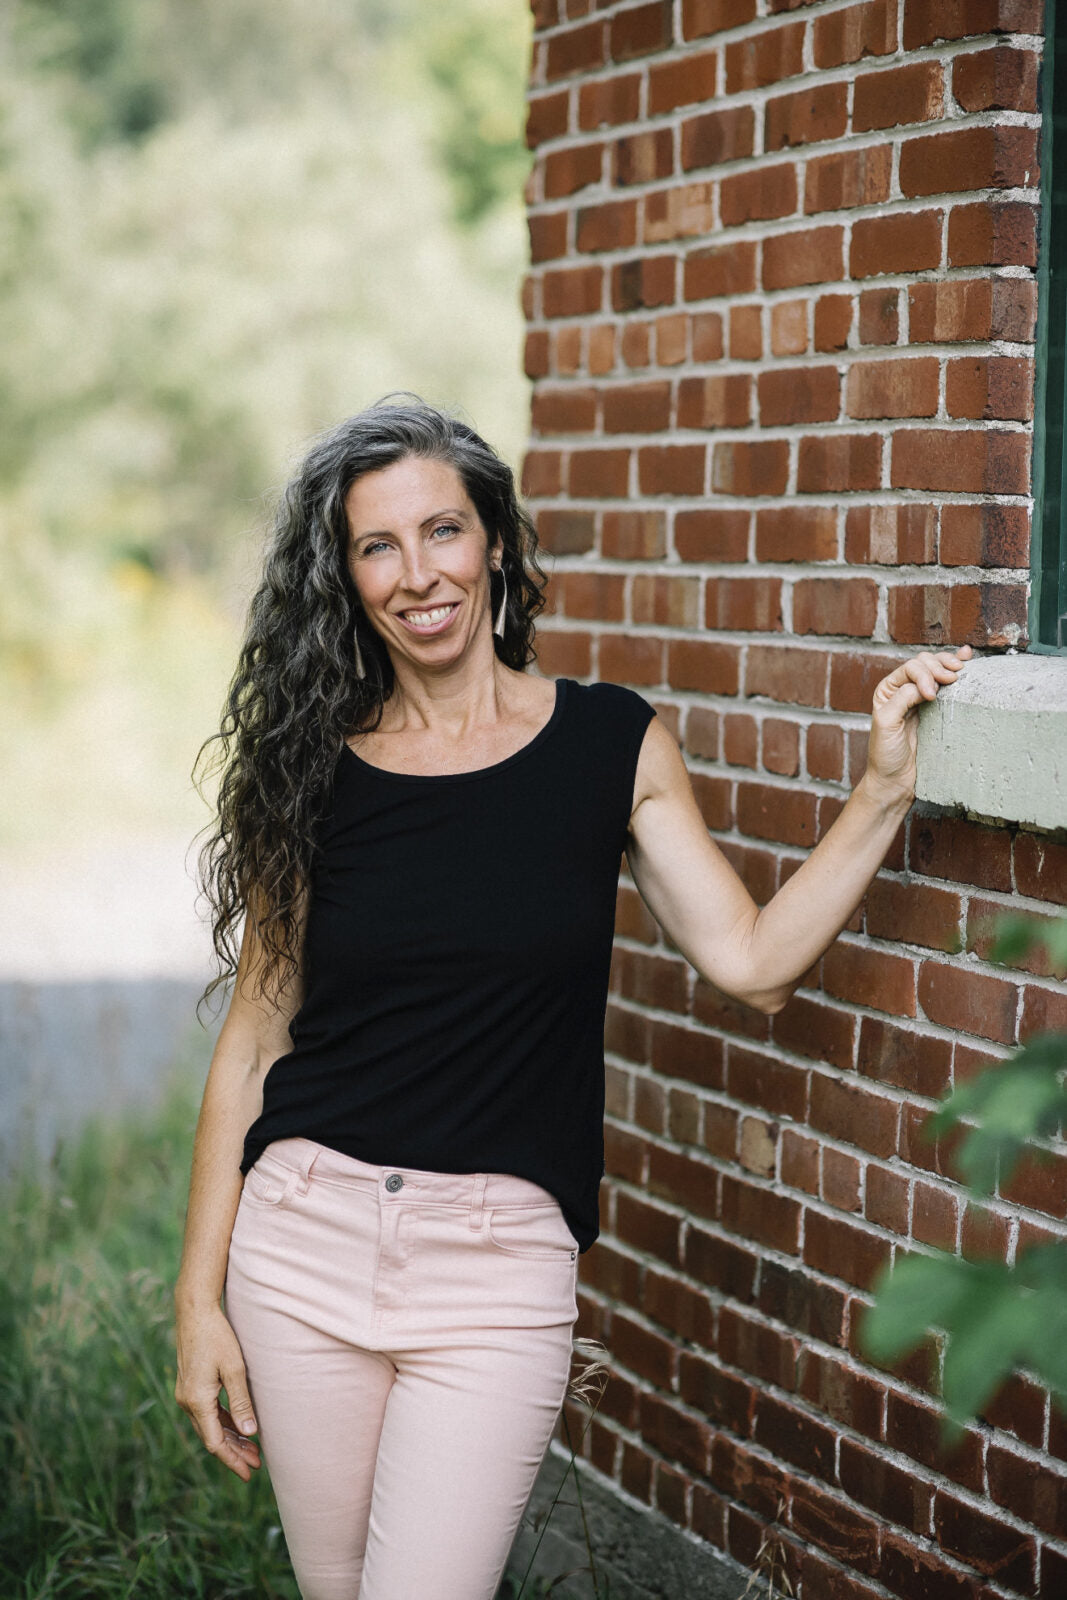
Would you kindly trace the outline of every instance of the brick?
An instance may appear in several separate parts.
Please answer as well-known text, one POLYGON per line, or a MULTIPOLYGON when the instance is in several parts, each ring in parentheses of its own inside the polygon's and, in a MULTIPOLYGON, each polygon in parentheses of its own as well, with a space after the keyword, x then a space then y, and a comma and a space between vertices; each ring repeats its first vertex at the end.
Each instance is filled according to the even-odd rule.
MULTIPOLYGON (((752 1436, 754 1441, 802 1470, 824 1477, 832 1476, 835 1444, 834 1430, 825 1424, 817 1422, 799 1409, 761 1392, 757 1397, 752 1436)), ((800 1486, 795 1486, 794 1515, 801 1498, 800 1486)))
MULTIPOLYGON (((1043 1446, 1045 1438, 1046 1391, 1038 1384, 1015 1373, 1001 1384, 996 1395, 983 1409, 983 1419, 1038 1449, 1043 1446)), ((988 1467, 993 1468, 992 1451, 996 1450, 1004 1458, 1010 1454, 992 1443, 988 1467)), ((1001 1459, 997 1467, 997 1476, 1003 1473, 1009 1462, 1001 1459)), ((990 1469, 991 1482, 995 1473, 990 1469)))
POLYGON ((947 257, 949 267, 984 266, 1036 266, 1037 207, 1023 203, 981 201, 953 207, 949 217, 947 236, 947 257))
POLYGON ((630 452, 625 449, 591 449, 571 452, 569 464, 569 493, 576 498, 623 498, 627 491, 630 452))
POLYGON ((798 635, 810 634, 867 637, 872 634, 877 616, 878 586, 873 580, 865 578, 822 578, 801 580, 793 588, 793 628, 798 635))
POLYGON ((815 843, 816 802, 813 795, 791 788, 780 788, 762 784, 742 782, 738 784, 736 809, 738 828, 747 836, 807 847, 815 843))
POLYGON ((1061 1153, 1053 1153, 1043 1160, 1026 1155, 1008 1180, 1002 1180, 999 1187, 1002 1198, 1015 1205, 1020 1205, 1058 1219, 1067 1217, 1067 1159, 1061 1153))
POLYGON ((909 1213, 910 1181, 899 1172, 869 1164, 867 1169, 864 1214, 867 1220, 877 1226, 886 1228, 902 1236, 907 1235, 909 1228, 909 1213))
POLYGON ((644 222, 642 239, 644 243, 660 243, 682 238, 705 237, 713 231, 715 216, 713 183, 701 181, 647 193, 644 199, 644 222))
POLYGON ((681 128, 681 165, 684 172, 714 166, 753 155, 754 147, 754 113, 752 107, 743 105, 700 113, 682 121, 681 128))
POLYGON ((684 428, 738 428, 746 426, 752 420, 751 379, 745 374, 728 374, 698 378, 685 378, 680 382, 678 390, 678 426, 684 428))
POLYGON ((850 564, 903 565, 929 564, 935 560, 937 510, 936 506, 908 503, 850 507, 846 515, 845 542, 845 559, 850 564))
POLYGON ((849 369, 845 401, 847 415, 859 419, 906 417, 930 417, 936 414, 938 407, 939 362, 934 356, 920 358, 856 362, 849 369))
POLYGON ((691 1416, 657 1396, 643 1393, 640 1397, 640 1431, 643 1439, 668 1458, 693 1471, 706 1475, 710 1454, 711 1428, 703 1419, 691 1416))
POLYGON ((584 327, 571 325, 552 330, 553 362, 557 376, 561 377, 573 375, 581 369, 584 327))
POLYGON ((569 92, 564 90, 540 96, 531 96, 528 103, 525 136, 528 149, 535 149, 542 143, 561 136, 567 132, 569 116, 569 92))
POLYGON ((616 139, 613 152, 613 181, 620 186, 645 184, 670 176, 674 167, 674 150, 673 137, 670 129, 651 129, 616 139))
POLYGON ((747 240, 732 244, 693 251, 685 257, 683 270, 684 298, 688 301, 750 292, 756 288, 756 246, 747 240))
POLYGON ((638 452, 638 477, 641 494, 696 496, 704 491, 706 452, 704 445, 666 445, 641 448, 638 452))
POLYGON ((801 1206, 794 1198, 777 1194, 772 1189, 724 1173, 722 1179, 722 1224, 728 1230, 746 1239, 786 1253, 794 1253, 798 1250, 801 1206))
POLYGON ((797 476, 797 488, 800 493, 836 493, 874 489, 880 486, 882 439, 877 435, 829 434, 802 437, 799 444, 797 476))
POLYGON ((1062 905, 1067 904, 1067 844, 1057 843, 1043 835, 1020 831, 1015 837, 1014 852, 1016 887, 1020 894, 1062 905))
POLYGON ((786 1127, 782 1132, 779 1179, 782 1184, 817 1196, 819 1181, 819 1143, 786 1127))
POLYGON ((884 1390, 881 1384, 867 1375, 851 1371, 843 1362, 803 1344, 798 1355, 797 1393, 836 1421, 875 1439, 881 1437, 884 1390))
POLYGON ((940 1025, 1009 1044, 1014 1041, 1018 992, 1016 986, 1004 980, 973 971, 924 960, 919 973, 919 998, 925 1016, 940 1025))
POLYGON ((566 616, 588 620, 623 621, 625 580, 618 574, 583 572, 558 573, 556 580, 557 592, 562 588, 562 610, 566 616))
POLYGON ((840 152, 810 159, 805 166, 804 211, 808 214, 881 203, 889 198, 893 152, 888 145, 880 143, 863 149, 840 152))
POLYGON ((910 868, 914 872, 1006 893, 1011 893, 1011 835, 1007 830, 990 828, 958 818, 948 817, 922 817, 913 819, 910 842, 910 868))
POLYGON ((528 378, 535 379, 545 376, 549 370, 549 343, 547 330, 530 330, 526 335, 524 350, 524 372, 528 378))
POLYGON ((1038 57, 1032 50, 1015 49, 1003 44, 955 57, 952 72, 952 88, 955 99, 964 111, 973 112, 1006 109, 1034 112, 1038 109, 1037 93, 1038 57))
POLYGON ((603 391, 603 424, 605 433, 643 433, 661 430, 669 426, 671 409, 671 386, 667 381, 652 382, 614 386, 603 391))
POLYGON ((567 212, 528 217, 531 261, 536 264, 561 257, 567 253, 567 212))
POLYGON ((729 338, 731 358, 737 360, 761 360, 763 352, 762 319, 762 306, 757 305, 732 305, 729 311, 729 338))
POLYGON ((809 775, 814 778, 835 782, 840 781, 843 773, 843 736, 840 729, 826 723, 814 723, 809 726, 806 741, 806 764, 809 775))
POLYGON ((982 126, 919 137, 905 141, 901 149, 899 171, 901 190, 906 196, 915 197, 993 187, 1016 187, 1034 183, 1037 177, 1036 129, 1013 126, 982 126))
POLYGON ((836 711, 870 712, 874 688, 898 664, 890 658, 873 655, 860 656, 835 653, 832 659, 829 704, 836 711))
POLYGON ((1025 1041, 1035 1035, 1052 1031, 1067 1032, 1067 994, 1060 988, 1054 990, 1028 984, 1024 991, 1024 1004, 1019 1030, 1020 1041, 1025 1041))
MULTIPOLYGON (((798 1344, 796 1339, 783 1335, 760 1321, 729 1306, 724 1306, 720 1317, 717 1350, 721 1359, 755 1377, 788 1390, 794 1387, 798 1344)), ((720 1479, 719 1487, 726 1487, 720 1479)))
POLYGON ((894 53, 897 43, 897 21, 896 6, 889 0, 866 0, 866 3, 857 4, 816 18, 813 27, 813 54, 816 67, 823 69, 851 64, 868 56, 879 56, 894 53))
POLYGON ((903 42, 905 50, 917 49, 940 40, 954 40, 977 34, 1000 32, 1040 33, 1042 28, 1042 10, 1039 0, 906 0, 904 17, 903 42))
POLYGON ((903 1088, 931 1098, 938 1098, 950 1085, 951 1041, 877 1018, 866 1017, 862 1020, 858 1053, 858 1067, 861 1072, 877 1081, 903 1088))
MULTIPOLYGON (((983 1457, 982 1440, 976 1430, 968 1429, 953 1449, 946 1449, 942 1434, 940 1412, 932 1405, 890 1390, 887 1403, 886 1424, 886 1442, 889 1446, 934 1471, 945 1474, 964 1487, 977 1491, 983 1489, 983 1457)), ((923 1590, 896 1592, 914 1593, 916 1600, 923 1600, 923 1590)))
POLYGON ((664 678, 663 659, 664 641, 651 636, 608 634, 601 636, 599 662, 602 675, 610 681, 651 686, 661 683, 664 678))
POLYGON ((616 75, 603 80, 582 83, 579 90, 578 113, 579 126, 584 132, 636 121, 639 117, 641 77, 639 73, 625 75, 616 75))
POLYGON ((823 988, 829 996, 900 1016, 916 1015, 914 963, 910 959, 838 940, 827 952, 823 960, 823 988))
POLYGON ((1029 485, 1029 437, 1024 434, 990 429, 940 428, 898 430, 892 441, 891 480, 893 487, 968 493, 1025 494, 1029 485))
POLYGON ((835 366, 823 365, 804 368, 777 368, 761 373, 758 380, 759 413, 761 425, 767 427, 835 420, 839 414, 841 381, 835 366))
POLYGON ((800 744, 800 731, 798 723, 776 718, 766 718, 762 724, 761 747, 761 758, 764 769, 783 776, 797 776, 800 766, 799 748, 800 744))
POLYGON ((943 213, 939 211, 921 211, 857 219, 853 226, 850 253, 850 272, 853 277, 864 278, 881 274, 925 270, 940 266, 943 213))
POLYGON ((544 75, 549 80, 589 71, 603 65, 605 60, 603 23, 598 20, 554 35, 548 41, 544 75))
POLYGON ((957 1247, 959 1224, 959 1201, 956 1195, 945 1189, 917 1179, 913 1186, 912 1236, 916 1240, 953 1254, 957 1247))
POLYGON ((942 65, 936 61, 920 61, 882 72, 861 74, 856 80, 852 125, 854 132, 863 132, 934 119, 942 114, 944 97, 942 65))
POLYGON ((593 548, 595 536, 595 518, 593 513, 581 511, 540 509, 537 514, 536 521, 539 543, 553 554, 570 554, 583 553, 593 548))
POLYGON ((800 1563, 800 1581, 809 1595, 818 1595, 821 1600, 876 1600, 876 1591, 842 1568, 823 1559, 812 1550, 805 1550, 800 1563))
POLYGON ((836 351, 847 347, 852 320, 853 303, 850 296, 841 294, 828 294, 819 297, 815 304, 814 327, 814 346, 817 351, 836 351))
POLYGON ((673 1380, 675 1361, 675 1348, 667 1338, 638 1324, 618 1309, 612 1314, 612 1356, 620 1365, 647 1382, 669 1388, 673 1380))
POLYGON ((694 638, 670 640, 668 644, 667 678, 672 688, 721 695, 733 695, 737 693, 739 677, 739 647, 708 640, 694 638))
POLYGON ((866 926, 868 934, 888 940, 916 944, 948 953, 959 951, 961 945, 960 924, 962 902, 959 896, 944 890, 880 877, 872 883, 866 900, 866 926))
MULTIPOLYGON (((1010 1243, 1009 1220, 980 1205, 968 1203, 965 1209, 961 1239, 961 1254, 967 1259, 977 1261, 993 1259, 1003 1261, 1007 1258, 1010 1243)), ((1021 1423, 995 1419, 988 1405, 985 1414, 999 1426, 1016 1432, 1021 1423)), ((1012 1406, 1012 1418, 1019 1418, 1020 1410, 1012 1406)), ((1044 1423, 1042 1419, 1040 1432, 1043 1438, 1044 1423)))
POLYGON ((621 331, 621 353, 624 364, 631 369, 648 367, 651 360, 651 325, 647 322, 636 322, 630 321, 623 324, 621 331))
POLYGON ((855 1221, 830 1216, 810 1207, 805 1214, 803 1262, 817 1271, 860 1288, 868 1288, 882 1268, 888 1264, 890 1252, 889 1241, 855 1221))
POLYGON ((635 201, 623 201, 603 204, 579 209, 576 215, 576 243, 579 252, 588 253, 629 248, 637 242, 637 206, 635 201))
POLYGON ((806 284, 840 281, 844 273, 843 228, 836 226, 824 226, 769 238, 763 243, 762 285, 768 290, 788 288, 806 284))
POLYGON ((998 1504, 1013 1512, 1019 1519, 1056 1538, 1061 1538, 1067 1523, 1067 1475, 1044 1468, 1036 1471, 1030 1459, 991 1443, 987 1461, 991 1497, 998 1504))
POLYGON ((710 578, 706 587, 704 626, 711 630, 782 631, 781 580, 773 577, 738 577, 734 578, 710 578))
POLYGON ((728 1048, 726 1086, 733 1097, 770 1115, 787 1117, 800 1122, 806 1117, 809 1073, 805 1068, 744 1047, 731 1041, 728 1048))
POLYGON ((701 706, 690 706, 685 721, 684 747, 687 752, 703 759, 716 760, 719 754, 720 738, 720 715, 712 708, 701 706))
POLYGON ((731 42, 725 50, 726 78, 726 93, 732 95, 764 87, 803 72, 803 45, 805 24, 801 22, 764 30, 754 36, 731 42))
POLYGON ((592 430, 596 423, 596 391, 586 388, 551 389, 541 386, 533 395, 531 421, 534 431, 543 434, 585 432, 592 430))
POLYGON ((749 646, 746 662, 745 694, 749 696, 762 696, 782 703, 821 706, 826 702, 827 656, 818 651, 780 646, 749 646))
POLYGON ((847 1297, 836 1286, 818 1281, 807 1271, 765 1258, 761 1263, 758 1306, 761 1312, 812 1338, 838 1346, 845 1345, 845 1322, 847 1310, 847 1297))
POLYGON ((943 507, 939 560, 945 565, 974 565, 1023 568, 1027 565, 1029 554, 1029 524, 1026 507, 990 504, 981 505, 952 504, 943 507))
POLYGON ((789 447, 787 440, 759 440, 715 443, 712 454, 712 490, 717 493, 739 496, 779 495, 784 492, 788 481, 789 447))
POLYGON ((737 562, 745 559, 748 544, 749 512, 742 510, 701 510, 679 511, 675 514, 675 548, 682 561, 737 562))
POLYGON ((896 345, 899 341, 900 324, 899 315, 900 293, 895 287, 864 289, 859 296, 859 341, 861 345, 896 345))
MULTIPOLYGON (((1038 976, 1067 980, 1067 960, 1054 961, 1044 940, 1061 919, 1054 916, 1045 916, 1014 910, 1015 917, 1025 917, 1035 943, 1026 954, 1000 964, 1038 976)), ((968 910, 966 947, 984 961, 992 961, 997 925, 1008 909, 1003 903, 975 898, 971 899, 968 910)))
POLYGON ((897 1144, 898 1105, 895 1101, 873 1093, 864 1085, 816 1074, 812 1078, 809 1123, 812 1128, 842 1142, 850 1144, 886 1160, 895 1153, 897 1144))
POLYGON ((1034 385, 1034 362, 1015 357, 995 356, 962 358, 946 363, 946 408, 949 416, 963 418, 1029 420, 1033 413, 1034 385))
POLYGON ((683 39, 688 40, 709 35, 743 25, 756 16, 756 0, 683 0, 682 14, 683 24, 683 39))
POLYGON ((551 152, 544 160, 544 196, 549 200, 570 195, 585 187, 601 181, 603 163, 602 159, 603 147, 597 143, 551 152))
POLYGON ((525 496, 532 499, 560 494, 562 487, 562 456, 560 451, 531 449, 525 455, 522 473, 522 491, 525 496))
POLYGON ((737 1376, 724 1372, 721 1367, 695 1354, 682 1351, 680 1363, 680 1395, 685 1402, 698 1408, 713 1425, 728 1428, 742 1436, 748 1433, 755 1400, 755 1387, 737 1376))
POLYGON ((667 315, 658 319, 655 324, 656 336, 656 359, 659 365, 665 367, 681 364, 686 360, 687 352, 689 318, 683 313, 667 315))
POLYGON ((993 286, 988 278, 954 279, 910 285, 908 289, 909 313, 909 336, 912 343, 932 342, 936 343, 987 340, 992 334, 993 286))
POLYGON ((851 1499, 873 1511, 886 1520, 921 1534, 928 1531, 933 1491, 931 1483, 888 1461, 881 1455, 850 1439, 842 1439, 838 1480, 851 1499))
POLYGON ((603 516, 601 545, 604 556, 625 560, 646 559, 660 559, 666 552, 666 517, 662 512, 645 510, 628 511, 606 511, 603 516))
POLYGON ((548 676, 568 676, 582 678, 588 676, 592 669, 592 640, 588 633, 569 632, 565 634, 551 632, 546 629, 539 629, 537 637, 537 657, 540 670, 548 676))
POLYGON ((670 45, 672 36, 671 15, 671 0, 652 0, 652 3, 629 8, 615 15, 610 21, 609 48, 611 59, 620 62, 657 52, 670 45))
POLYGON ((847 126, 847 87, 842 81, 819 84, 768 100, 765 109, 765 150, 770 152, 789 146, 796 146, 841 137, 847 126))
POLYGON ((736 226, 750 220, 778 218, 790 215, 796 211, 798 202, 796 167, 791 163, 778 163, 733 175, 722 180, 720 187, 720 214, 724 226, 736 226))
POLYGON ((705 1088, 720 1089, 725 1085, 725 1052, 722 1040, 691 1026, 684 1027, 657 1020, 652 1026, 651 1045, 651 1063, 657 1073, 683 1079, 705 1088))
POLYGON ((1018 1531, 943 1490, 938 1490, 934 1503, 934 1530, 940 1548, 985 1575, 996 1577, 998 1585, 1029 1594, 1034 1594, 1035 1543, 1032 1538, 1020 1535, 1018 1531))
POLYGON ((648 115, 655 116, 671 111, 681 106, 710 101, 715 97, 719 53, 710 50, 667 62, 653 64, 649 69, 648 86, 648 115))
POLYGON ((542 288, 545 317, 549 319, 587 314, 601 310, 603 273, 598 264, 545 271, 542 288))
POLYGON ((777 303, 771 307, 771 352, 777 356, 804 354, 808 347, 808 301, 801 299, 777 303))
POLYGON ((713 1337, 713 1310, 706 1295, 681 1282, 672 1274, 660 1271, 653 1267, 645 1273, 644 1292, 646 1314, 670 1332, 692 1342, 705 1346, 711 1344, 713 1337))
POLYGON ((822 1152, 822 1177, 820 1193, 825 1203, 840 1211, 855 1212, 860 1211, 861 1163, 856 1158, 830 1147, 825 1147, 822 1152))
POLYGON ((631 600, 632 618, 633 622, 691 629, 700 625, 700 580, 696 578, 684 578, 638 574, 632 579, 631 600))
POLYGON ((716 361, 723 355, 722 318, 718 312, 705 312, 693 315, 691 319, 692 333, 692 355, 695 362, 716 361))

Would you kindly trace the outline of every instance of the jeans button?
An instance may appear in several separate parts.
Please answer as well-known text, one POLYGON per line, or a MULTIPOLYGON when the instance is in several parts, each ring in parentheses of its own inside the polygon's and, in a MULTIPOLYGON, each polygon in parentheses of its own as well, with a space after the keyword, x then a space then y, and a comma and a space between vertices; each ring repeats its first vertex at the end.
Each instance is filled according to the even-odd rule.
POLYGON ((388 1192, 395 1193, 399 1191, 403 1186, 404 1181, 402 1175, 394 1173, 389 1176, 385 1181, 385 1187, 388 1192))

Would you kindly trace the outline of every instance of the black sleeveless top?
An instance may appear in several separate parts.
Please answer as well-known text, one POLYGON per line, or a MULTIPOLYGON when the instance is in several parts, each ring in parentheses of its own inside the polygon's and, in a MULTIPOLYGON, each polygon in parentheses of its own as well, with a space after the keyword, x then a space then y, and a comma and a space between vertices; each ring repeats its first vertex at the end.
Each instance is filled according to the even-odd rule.
POLYGON ((560 679, 551 719, 529 744, 491 767, 453 775, 406 775, 380 770, 344 747, 336 767, 331 810, 318 833, 304 952, 305 999, 289 1026, 294 1049, 274 1062, 265 1077, 263 1110, 245 1136, 243 1173, 272 1140, 299 1135, 373 1164, 452 1172, 500 1171, 530 1179, 554 1195, 582 1251, 598 1236, 598 1184, 603 1173, 604 1027, 618 875, 632 807, 638 752, 653 710, 639 695, 621 686, 560 679))

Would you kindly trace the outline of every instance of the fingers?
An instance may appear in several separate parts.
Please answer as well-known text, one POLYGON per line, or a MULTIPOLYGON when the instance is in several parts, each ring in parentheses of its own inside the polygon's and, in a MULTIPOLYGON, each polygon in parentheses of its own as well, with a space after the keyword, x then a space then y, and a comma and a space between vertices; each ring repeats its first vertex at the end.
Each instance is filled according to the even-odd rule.
POLYGON ((898 667, 879 684, 876 693, 876 704, 880 701, 883 705, 900 695, 896 709, 909 709, 925 700, 934 700, 940 686, 955 682, 959 672, 973 654, 970 645, 964 645, 957 651, 921 652, 898 667))
POLYGON ((248 1391, 246 1374, 243 1366, 226 1369, 221 1374, 229 1405, 229 1413, 236 1427, 244 1435, 254 1434, 257 1426, 251 1401, 248 1391))

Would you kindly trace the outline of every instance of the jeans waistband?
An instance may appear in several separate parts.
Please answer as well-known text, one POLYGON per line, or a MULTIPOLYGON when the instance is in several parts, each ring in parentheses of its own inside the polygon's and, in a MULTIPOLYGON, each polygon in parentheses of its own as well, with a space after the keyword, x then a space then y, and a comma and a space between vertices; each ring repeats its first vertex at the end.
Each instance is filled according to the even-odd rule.
POLYGON ((255 1164, 285 1170, 287 1192, 307 1190, 313 1178, 378 1195, 385 1204, 452 1206, 470 1208, 472 1226, 480 1226, 483 1208, 556 1205, 553 1195, 536 1183, 516 1175, 490 1172, 458 1173, 431 1171, 404 1166, 380 1166, 357 1159, 301 1136, 272 1141, 255 1164))

